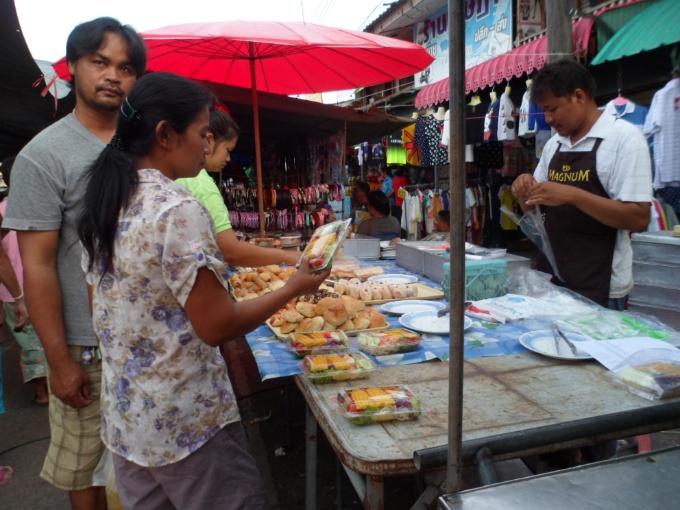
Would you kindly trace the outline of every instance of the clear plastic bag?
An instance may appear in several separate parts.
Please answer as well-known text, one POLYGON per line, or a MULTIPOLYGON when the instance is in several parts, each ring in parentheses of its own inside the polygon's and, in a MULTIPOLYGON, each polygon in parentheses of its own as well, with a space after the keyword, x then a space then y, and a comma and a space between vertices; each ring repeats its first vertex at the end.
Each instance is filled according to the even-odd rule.
POLYGON ((611 375, 617 384, 622 385, 635 394, 651 400, 656 400, 680 395, 680 350, 674 349, 644 349, 634 354, 612 370, 611 375))
POLYGON ((506 206, 501 206, 501 212, 510 218, 546 257, 550 264, 556 277, 562 280, 559 273, 556 262, 545 227, 541 212, 539 207, 535 207, 531 210, 523 214, 521 218, 513 211, 506 206))

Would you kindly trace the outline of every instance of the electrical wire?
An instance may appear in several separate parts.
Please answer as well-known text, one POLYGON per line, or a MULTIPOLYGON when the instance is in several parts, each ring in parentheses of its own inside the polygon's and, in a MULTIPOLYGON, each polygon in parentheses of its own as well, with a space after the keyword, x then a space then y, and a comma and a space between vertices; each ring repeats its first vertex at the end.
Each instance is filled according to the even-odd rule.
POLYGON ((368 15, 361 24, 357 30, 362 30, 366 23, 373 15, 378 8, 383 4, 384 0, 380 0, 378 3, 368 15))
POLYGON ((47 436, 45 437, 36 439, 25 442, 7 449, 1 452, 0 451, 0 456, 1 456, 10 452, 14 450, 28 445, 37 442, 47 440, 51 438, 51 436, 47 436))

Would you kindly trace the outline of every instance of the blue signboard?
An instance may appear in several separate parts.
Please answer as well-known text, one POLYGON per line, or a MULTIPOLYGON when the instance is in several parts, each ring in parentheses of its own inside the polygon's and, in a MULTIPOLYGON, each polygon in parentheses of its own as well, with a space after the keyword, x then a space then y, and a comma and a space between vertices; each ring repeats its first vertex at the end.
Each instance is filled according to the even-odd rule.
MULTIPOLYGON (((467 0, 465 6, 465 63, 466 69, 472 67, 511 50, 512 46, 512 0, 467 0)), ((448 8, 445 6, 414 25, 414 42, 425 47, 435 60, 427 69, 415 75, 415 88, 420 88, 428 84, 436 82, 449 76, 448 61, 449 42, 448 37, 448 8)))

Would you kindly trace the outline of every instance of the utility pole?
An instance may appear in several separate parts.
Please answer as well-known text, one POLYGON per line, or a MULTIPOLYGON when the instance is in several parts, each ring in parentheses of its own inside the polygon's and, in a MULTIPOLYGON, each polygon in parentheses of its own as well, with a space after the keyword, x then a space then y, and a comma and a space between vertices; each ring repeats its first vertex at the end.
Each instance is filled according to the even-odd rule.
POLYGON ((570 10, 575 7, 574 0, 545 0, 546 18, 546 28, 548 40, 548 62, 552 62, 572 56, 574 52, 573 45, 573 36, 570 10))

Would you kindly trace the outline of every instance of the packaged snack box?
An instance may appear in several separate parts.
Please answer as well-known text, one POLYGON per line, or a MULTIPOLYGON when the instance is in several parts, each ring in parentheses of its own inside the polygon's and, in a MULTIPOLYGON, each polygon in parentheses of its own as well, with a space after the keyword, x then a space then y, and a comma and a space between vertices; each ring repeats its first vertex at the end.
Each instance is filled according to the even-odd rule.
POLYGON ((344 354, 327 354, 306 356, 300 364, 301 368, 314 384, 321 384, 345 380, 365 378, 377 367, 370 359, 363 354, 358 352, 352 352, 344 354))
POLYGON ((349 351, 350 344, 348 339, 343 331, 324 331, 304 334, 300 333, 291 333, 288 337, 286 344, 293 353, 300 358, 310 355, 314 355, 338 353, 344 353, 349 351))
POLYGON ((384 355, 398 353, 408 352, 416 350, 421 340, 420 336, 410 331, 403 329, 391 329, 369 333, 359 333, 357 340, 360 350, 372 355, 384 355))
POLYGON ((331 266, 333 258, 341 247, 349 231, 351 220, 346 220, 333 222, 322 226, 316 229, 302 255, 301 258, 306 257, 309 261, 310 272, 321 272, 331 266))
POLYGON ((420 399, 413 394, 407 386, 395 385, 396 386, 369 387, 341 390, 337 396, 337 403, 346 418, 351 422, 357 425, 362 425, 391 420, 412 420, 418 418, 421 413, 421 406, 420 399))

